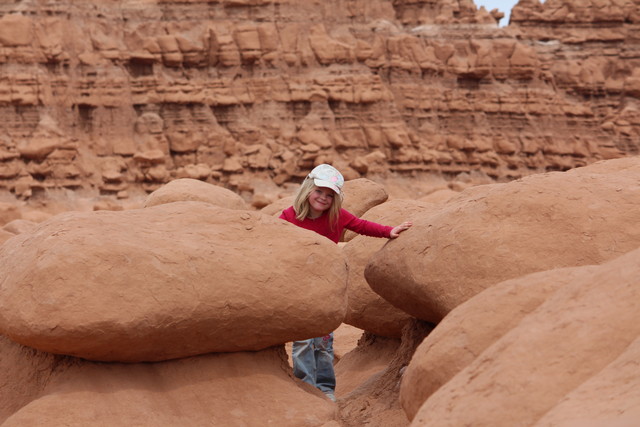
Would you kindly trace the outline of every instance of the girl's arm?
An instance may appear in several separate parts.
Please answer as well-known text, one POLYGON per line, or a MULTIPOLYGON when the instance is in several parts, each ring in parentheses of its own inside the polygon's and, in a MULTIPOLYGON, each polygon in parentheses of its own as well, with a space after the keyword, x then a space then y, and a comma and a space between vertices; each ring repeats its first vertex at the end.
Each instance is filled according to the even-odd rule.
POLYGON ((375 237, 397 238, 400 233, 411 227, 412 223, 406 222, 396 227, 388 226, 365 220, 357 217, 346 210, 341 210, 341 219, 345 219, 344 227, 359 234, 375 237))

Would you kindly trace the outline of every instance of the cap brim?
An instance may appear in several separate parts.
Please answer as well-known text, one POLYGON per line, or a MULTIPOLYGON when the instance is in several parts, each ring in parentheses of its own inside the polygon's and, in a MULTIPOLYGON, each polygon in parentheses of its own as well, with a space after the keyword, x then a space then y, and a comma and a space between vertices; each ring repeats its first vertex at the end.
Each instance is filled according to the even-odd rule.
POLYGON ((340 188, 330 182, 315 178, 314 179, 314 184, 318 187, 322 187, 329 188, 339 195, 341 195, 341 193, 340 188))

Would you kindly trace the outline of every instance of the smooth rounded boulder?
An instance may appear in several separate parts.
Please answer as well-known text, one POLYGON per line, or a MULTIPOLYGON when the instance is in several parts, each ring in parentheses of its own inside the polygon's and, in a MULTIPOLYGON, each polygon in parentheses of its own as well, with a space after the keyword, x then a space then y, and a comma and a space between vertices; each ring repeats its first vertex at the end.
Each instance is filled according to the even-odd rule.
POLYGON ((267 215, 276 216, 276 217, 280 216, 283 210, 293 205, 295 199, 295 195, 291 195, 282 198, 266 206, 259 211, 267 215))
POLYGON ((513 328, 518 325, 523 318, 534 311, 553 293, 577 277, 584 275, 585 269, 597 267, 569 267, 534 273, 520 278, 507 280, 485 290, 457 307, 442 320, 417 348, 403 376, 400 391, 400 402, 409 419, 413 419, 422 404, 436 391, 475 360, 481 353, 513 328))
POLYGON ((0 332, 17 342, 44 351, 102 361, 157 361, 206 353, 257 350, 294 340, 324 335, 341 325, 346 309, 346 262, 339 247, 324 237, 281 220, 256 212, 223 209, 203 202, 176 202, 148 208, 125 211, 72 212, 56 216, 41 224, 32 232, 16 236, 0 248, 0 332))
POLYGON ((640 336, 622 353, 611 363, 569 393, 551 410, 534 423, 535 427, 569 426, 574 427, 631 427, 637 425, 640 418, 640 371, 637 366, 640 359, 640 336))
POLYGON ((11 233, 0 228, 0 245, 1 245, 6 241, 15 236, 15 234, 13 233, 11 233))
POLYGON ((246 203, 242 197, 230 190, 223 187, 207 183, 196 179, 186 178, 180 178, 169 182, 151 193, 146 198, 144 206, 148 207, 180 201, 199 201, 209 203, 214 205, 231 209, 244 210, 248 209, 246 203))
POLYGON ((582 267, 580 272, 573 272, 573 278, 546 298, 544 302, 485 350, 470 364, 430 396, 420 408, 411 425, 417 426, 467 425, 480 426, 534 425, 545 416, 549 422, 542 425, 567 425, 550 422, 560 420, 560 413, 570 414, 577 401, 569 402, 575 398, 587 403, 590 392, 592 400, 601 400, 602 406, 608 406, 608 416, 620 415, 638 403, 632 399, 637 394, 627 388, 627 384, 638 384, 637 378, 630 378, 629 383, 615 381, 615 376, 609 376, 614 366, 620 367, 622 359, 631 360, 638 351, 630 349, 640 337, 640 311, 636 308, 640 297, 640 248, 594 268, 590 266, 582 267), (612 385, 603 396, 603 389, 585 385, 590 382, 612 385), (621 392, 620 398, 606 399, 621 392))
POLYGON ((534 175, 505 184, 494 184, 472 187, 446 203, 440 211, 417 218, 412 228, 403 234, 403 238, 392 241, 374 255, 365 269, 365 276, 373 290, 397 307, 422 320, 437 323, 454 308, 483 290, 502 281, 549 269, 602 263, 640 246, 640 210, 636 207, 640 196, 638 181, 640 174, 640 156, 606 161, 565 172, 557 172, 534 175))
POLYGON ((344 197, 343 208, 349 211, 353 214, 359 217, 372 208, 388 200, 388 194, 383 186, 374 181, 364 178, 359 178, 346 181, 343 188, 344 197))

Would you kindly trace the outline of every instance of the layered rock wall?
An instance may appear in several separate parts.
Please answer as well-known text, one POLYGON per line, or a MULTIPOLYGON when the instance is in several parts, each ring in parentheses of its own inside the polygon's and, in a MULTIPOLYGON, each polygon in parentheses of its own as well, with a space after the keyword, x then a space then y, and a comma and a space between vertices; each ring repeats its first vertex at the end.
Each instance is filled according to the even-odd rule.
POLYGON ((136 187, 151 191, 174 178, 200 179, 251 193, 254 177, 267 178, 279 184, 298 180, 315 164, 328 161, 340 167, 348 178, 388 172, 454 174, 476 170, 501 181, 545 170, 564 170, 600 159, 638 153, 640 89, 638 33, 640 1, 613 4, 522 0, 514 9, 509 27, 498 28, 499 11, 478 10, 470 1, 376 0, 226 0, 210 1, 190 0, 64 1, 38 0, 0 5, 0 186, 24 198, 49 187, 86 188, 115 195, 136 187))

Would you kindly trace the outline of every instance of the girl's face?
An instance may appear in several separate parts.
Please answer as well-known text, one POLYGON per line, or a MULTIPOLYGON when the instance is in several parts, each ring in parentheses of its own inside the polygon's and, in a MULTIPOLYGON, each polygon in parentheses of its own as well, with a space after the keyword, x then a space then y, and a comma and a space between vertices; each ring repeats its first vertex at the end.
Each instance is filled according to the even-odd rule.
POLYGON ((314 218, 319 217, 322 213, 330 208, 333 202, 335 196, 335 192, 329 188, 321 187, 315 187, 311 192, 308 197, 310 208, 311 217, 314 218))

